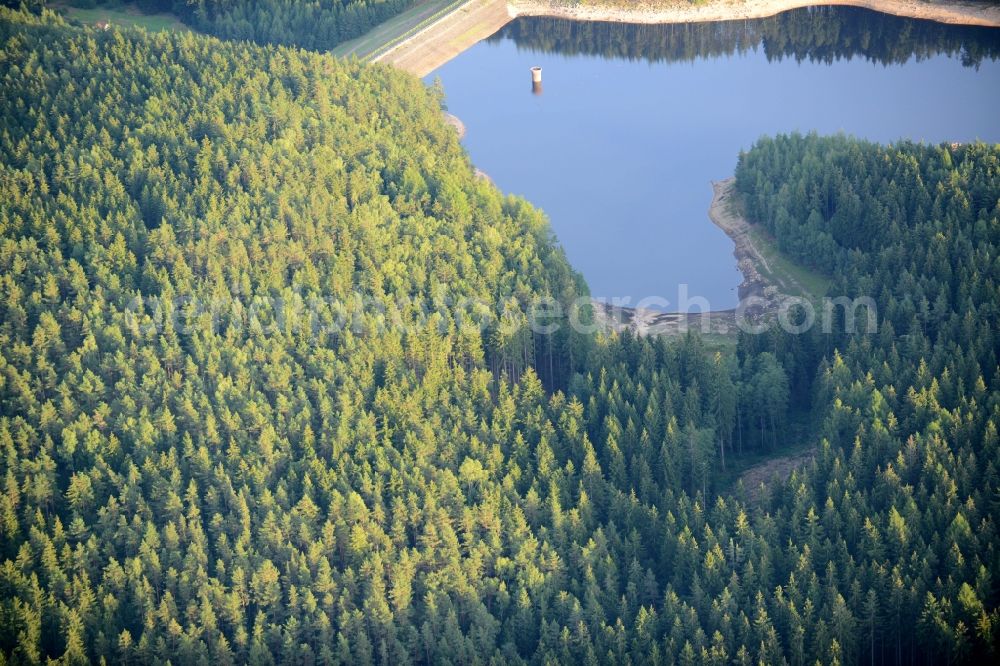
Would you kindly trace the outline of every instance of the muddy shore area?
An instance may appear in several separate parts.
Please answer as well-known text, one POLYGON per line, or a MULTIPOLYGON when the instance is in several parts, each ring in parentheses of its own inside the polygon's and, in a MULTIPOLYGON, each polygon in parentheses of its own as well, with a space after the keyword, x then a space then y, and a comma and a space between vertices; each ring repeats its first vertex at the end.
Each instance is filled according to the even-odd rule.
POLYGON ((752 327, 759 325, 764 319, 775 314, 788 296, 784 291, 793 285, 773 284, 758 268, 762 266, 770 273, 767 259, 754 244, 750 230, 750 223, 741 215, 735 192, 733 177, 712 183, 713 199, 709 209, 709 218, 734 241, 734 256, 743 279, 738 289, 740 304, 738 308, 709 312, 667 313, 652 309, 623 307, 598 301, 593 302, 596 321, 607 329, 620 331, 629 329, 640 335, 682 335, 692 330, 703 334, 732 335, 737 332, 739 324, 752 327))

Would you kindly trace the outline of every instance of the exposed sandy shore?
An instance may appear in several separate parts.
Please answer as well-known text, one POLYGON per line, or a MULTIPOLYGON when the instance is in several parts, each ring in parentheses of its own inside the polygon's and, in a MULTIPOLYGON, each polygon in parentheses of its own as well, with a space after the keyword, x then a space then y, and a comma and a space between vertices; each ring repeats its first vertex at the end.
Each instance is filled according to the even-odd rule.
POLYGON ((683 313, 666 313, 651 309, 616 306, 597 300, 592 300, 595 323, 606 329, 620 332, 627 329, 641 336, 655 335, 680 336, 690 331, 708 335, 731 335, 737 332, 735 310, 683 313))
POLYGON ((753 245, 749 232, 749 222, 734 212, 733 199, 733 177, 720 181, 712 181, 713 197, 709 210, 709 216, 713 223, 726 233, 735 245, 734 254, 739 269, 745 280, 739 285, 739 296, 741 300, 751 296, 761 296, 768 285, 757 269, 758 265, 767 263, 763 256, 753 245))
POLYGON ((684 0, 676 3, 652 0, 637 2, 630 8, 602 4, 569 5, 559 0, 510 0, 511 12, 514 16, 544 16, 579 20, 636 23, 681 23, 764 18, 789 10, 811 6, 842 5, 860 7, 898 16, 936 21, 944 23, 1000 27, 1000 5, 942 2, 938 0, 824 0, 819 2, 807 0, 712 0, 696 6, 684 0))
MULTIPOLYGON (((790 290, 806 293, 801 285, 773 284, 757 268, 762 265, 770 273, 766 258, 754 245, 749 230, 749 223, 739 213, 734 201, 733 178, 712 182, 713 199, 709 209, 709 218, 734 241, 734 256, 744 279, 739 288, 739 299, 744 303, 743 322, 754 324, 776 313, 790 290), (752 296, 754 301, 745 301, 752 296)), ((682 335, 690 330, 708 334, 730 335, 737 331, 737 311, 733 309, 700 313, 666 313, 647 309, 612 306, 598 301, 593 301, 596 321, 609 329, 621 331, 628 328, 641 335, 682 335)))
POLYGON ((712 181, 713 199, 709 211, 709 218, 733 240, 735 246, 734 253, 738 267, 745 279, 739 288, 740 300, 750 297, 762 297, 773 305, 778 305, 772 301, 780 302, 784 294, 800 294, 813 301, 818 295, 812 293, 802 284, 789 275, 773 270, 766 257, 755 244, 750 232, 750 223, 744 218, 734 189, 735 179, 731 177, 720 181, 712 181), (761 274, 761 268, 769 275, 774 277, 770 279, 761 274))

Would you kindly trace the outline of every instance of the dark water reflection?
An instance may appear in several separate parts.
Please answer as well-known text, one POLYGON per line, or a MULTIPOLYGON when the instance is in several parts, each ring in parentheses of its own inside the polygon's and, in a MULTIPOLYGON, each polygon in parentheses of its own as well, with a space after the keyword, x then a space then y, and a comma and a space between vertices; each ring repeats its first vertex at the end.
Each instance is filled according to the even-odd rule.
POLYGON ((541 18, 515 20, 493 36, 490 41, 513 40, 519 48, 563 55, 588 55, 654 62, 694 61, 699 58, 739 54, 760 49, 769 61, 789 58, 799 61, 830 63, 842 59, 860 58, 882 65, 903 64, 913 58, 919 60, 938 55, 953 56, 966 66, 978 66, 984 59, 993 60, 1000 57, 1000 35, 996 29, 976 26, 957 26, 928 21, 917 21, 853 7, 812 7, 787 12, 764 19, 664 25, 643 25, 575 21, 541 18))
POLYGON ((604 297, 665 297, 675 309, 682 284, 690 296, 705 297, 714 310, 735 306, 740 276, 734 263, 732 242, 707 219, 712 180, 731 176, 738 153, 762 135, 793 131, 844 132, 887 143, 902 138, 932 142, 1000 139, 1000 30, 954 26, 897 18, 855 8, 833 7, 798 10, 762 20, 659 26, 519 19, 430 75, 443 81, 450 112, 462 118, 467 130, 465 142, 474 162, 504 190, 522 195, 545 210, 573 265, 585 275, 594 295, 604 297), (529 67, 543 66, 545 92, 533 95, 529 67))

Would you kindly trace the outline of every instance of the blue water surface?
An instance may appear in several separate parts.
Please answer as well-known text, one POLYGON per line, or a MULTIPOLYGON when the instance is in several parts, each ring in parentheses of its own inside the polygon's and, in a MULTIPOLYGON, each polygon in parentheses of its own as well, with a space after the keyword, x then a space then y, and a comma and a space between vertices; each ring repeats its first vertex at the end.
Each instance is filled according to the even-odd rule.
POLYGON ((652 296, 668 300, 667 311, 677 309, 679 288, 708 300, 713 310, 735 307, 741 276, 735 264, 732 242, 706 216, 712 197, 711 181, 732 176, 738 155, 761 136, 794 131, 828 133, 844 132, 884 143, 904 138, 932 142, 1000 141, 1000 63, 989 57, 970 67, 959 53, 922 54, 888 65, 862 56, 817 59, 769 56, 764 47, 675 61, 557 52, 501 36, 477 44, 426 78, 442 80, 449 112, 458 116, 468 128, 464 142, 473 160, 503 191, 522 195, 545 211, 572 265, 584 275, 595 297, 637 300, 652 296), (539 95, 532 92, 529 67, 543 66, 543 90, 539 95))

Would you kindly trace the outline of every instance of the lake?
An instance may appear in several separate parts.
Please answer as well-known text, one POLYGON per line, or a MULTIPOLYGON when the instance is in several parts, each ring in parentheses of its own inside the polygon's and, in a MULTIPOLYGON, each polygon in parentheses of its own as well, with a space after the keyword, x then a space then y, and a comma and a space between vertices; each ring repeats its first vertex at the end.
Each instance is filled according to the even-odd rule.
POLYGON ((736 267, 732 243, 706 216, 712 197, 711 181, 731 177, 739 154, 761 136, 793 131, 842 132, 885 143, 902 138, 932 142, 1000 141, 1000 29, 962 27, 898 18, 848 6, 799 9, 767 19, 697 24, 650 26, 519 18, 426 77, 442 80, 449 112, 459 117, 468 129, 464 141, 472 159, 503 191, 523 196, 545 211, 572 265, 584 275, 595 298, 622 299, 625 305, 656 296, 662 310, 677 311, 681 293, 706 299, 715 311, 735 307, 741 276, 736 267), (533 93, 529 67, 543 67, 542 91, 533 93))

